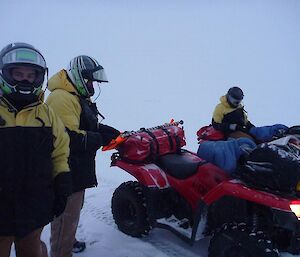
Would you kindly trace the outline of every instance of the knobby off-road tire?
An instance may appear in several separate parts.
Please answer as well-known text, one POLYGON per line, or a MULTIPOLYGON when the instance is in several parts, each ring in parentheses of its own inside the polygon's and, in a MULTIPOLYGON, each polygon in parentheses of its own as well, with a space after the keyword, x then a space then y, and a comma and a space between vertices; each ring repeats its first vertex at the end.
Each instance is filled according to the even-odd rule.
POLYGON ((246 224, 226 224, 217 232, 213 236, 210 242, 208 253, 208 257, 280 257, 278 250, 274 247, 272 243, 263 232, 251 232, 247 229, 246 224))
POLYGON ((135 237, 141 237, 148 234, 150 230, 149 220, 148 218, 145 198, 141 187, 139 183, 135 181, 129 181, 123 183, 117 188, 113 194, 112 201, 112 211, 113 217, 119 229, 126 234, 135 237))

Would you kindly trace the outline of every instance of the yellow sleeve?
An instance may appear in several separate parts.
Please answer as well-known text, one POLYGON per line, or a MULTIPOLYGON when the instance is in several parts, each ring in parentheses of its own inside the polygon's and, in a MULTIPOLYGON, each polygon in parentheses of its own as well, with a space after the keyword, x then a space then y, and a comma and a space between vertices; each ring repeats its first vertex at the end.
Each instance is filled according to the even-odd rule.
POLYGON ((218 104, 215 109, 213 114, 213 118, 214 122, 218 123, 222 123, 222 121, 224 117, 224 113, 222 104, 218 104))
POLYGON ((56 177, 59 173, 64 172, 69 172, 70 170, 68 163, 69 153, 70 152, 69 147, 70 140, 65 128, 62 122, 59 118, 54 112, 51 108, 49 108, 49 112, 52 120, 52 132, 54 137, 54 141, 53 143, 54 149, 52 153, 53 173, 53 177, 56 177))
POLYGON ((61 89, 56 89, 49 95, 46 101, 46 102, 54 111, 59 117, 63 123, 65 127, 66 127, 70 130, 75 131, 78 133, 86 134, 86 132, 82 130, 79 130, 80 120, 81 108, 80 103, 77 97, 66 91, 61 89))

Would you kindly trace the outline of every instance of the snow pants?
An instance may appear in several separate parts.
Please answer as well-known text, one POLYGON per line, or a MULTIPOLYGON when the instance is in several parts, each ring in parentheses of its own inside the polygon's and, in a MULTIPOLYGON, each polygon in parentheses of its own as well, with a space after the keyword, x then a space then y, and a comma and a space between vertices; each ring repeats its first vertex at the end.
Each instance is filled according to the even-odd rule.
POLYGON ((75 239, 76 232, 79 221, 81 208, 82 208, 84 197, 84 190, 79 192, 74 193, 68 198, 66 207, 63 213, 58 217, 51 223, 51 230, 50 243, 51 247, 50 254, 51 257, 72 257, 72 250, 75 239))
POLYGON ((40 240, 41 233, 43 229, 44 228, 40 228, 32 232, 23 238, 18 238, 11 236, 0 236, 0 256, 3 257, 9 257, 10 255, 11 247, 13 243, 15 244, 15 248, 16 254, 17 257, 46 257, 48 256, 46 244, 40 240))

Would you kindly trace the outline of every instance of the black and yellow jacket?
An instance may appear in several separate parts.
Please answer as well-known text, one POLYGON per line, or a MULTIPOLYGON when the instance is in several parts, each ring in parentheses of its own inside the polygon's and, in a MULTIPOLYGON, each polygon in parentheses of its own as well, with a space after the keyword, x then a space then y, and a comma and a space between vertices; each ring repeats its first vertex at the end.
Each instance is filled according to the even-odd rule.
POLYGON ((97 186, 97 182, 95 170, 95 158, 96 152, 100 147, 102 143, 99 133, 97 133, 98 123, 98 111, 95 104, 80 96, 68 78, 65 70, 62 70, 50 78, 48 84, 48 88, 51 92, 46 101, 48 105, 52 107, 57 114, 61 119, 67 129, 70 136, 70 157, 69 162, 72 174, 73 192, 77 192, 87 188, 97 186))
POLYGON ((54 213, 54 199, 55 195, 54 182, 55 178, 59 175, 66 175, 65 172, 69 172, 68 158, 69 154, 69 138, 61 121, 47 105, 41 102, 35 103, 24 108, 18 112, 12 110, 3 99, 0 99, 0 151, 1 157, 0 180, 0 236, 11 236, 22 237, 36 229, 42 227, 47 224, 53 219, 54 213))
POLYGON ((224 132, 226 136, 227 135, 231 132, 230 128, 230 124, 237 124, 239 129, 245 131, 243 132, 247 132, 253 125, 248 121, 246 110, 245 112, 244 107, 241 103, 238 107, 234 108, 230 106, 226 99, 226 96, 222 96, 220 99, 220 102, 216 107, 213 114, 212 123, 213 127, 218 130, 224 132))

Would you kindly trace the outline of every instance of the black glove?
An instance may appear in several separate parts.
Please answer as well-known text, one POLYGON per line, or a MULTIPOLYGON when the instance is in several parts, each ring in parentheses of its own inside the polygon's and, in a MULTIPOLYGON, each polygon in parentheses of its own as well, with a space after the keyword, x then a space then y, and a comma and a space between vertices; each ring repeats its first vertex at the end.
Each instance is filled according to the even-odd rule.
POLYGON ((104 140, 103 135, 98 132, 87 131, 86 134, 86 143, 85 150, 90 151, 97 151, 100 147, 104 145, 104 140))
POLYGON ((110 126, 102 124, 98 124, 98 131, 101 135, 103 140, 103 144, 104 146, 110 143, 112 139, 116 139, 120 134, 120 131, 110 126))
POLYGON ((55 217, 57 217, 61 215, 64 211, 67 203, 67 200, 68 196, 72 194, 72 186, 71 173, 69 172, 62 172, 57 175, 54 180, 54 191, 55 195, 54 202, 54 213, 55 217))
POLYGON ((120 135, 120 131, 110 126, 102 124, 98 124, 98 132, 101 133, 111 134, 114 138, 116 138, 120 135))

